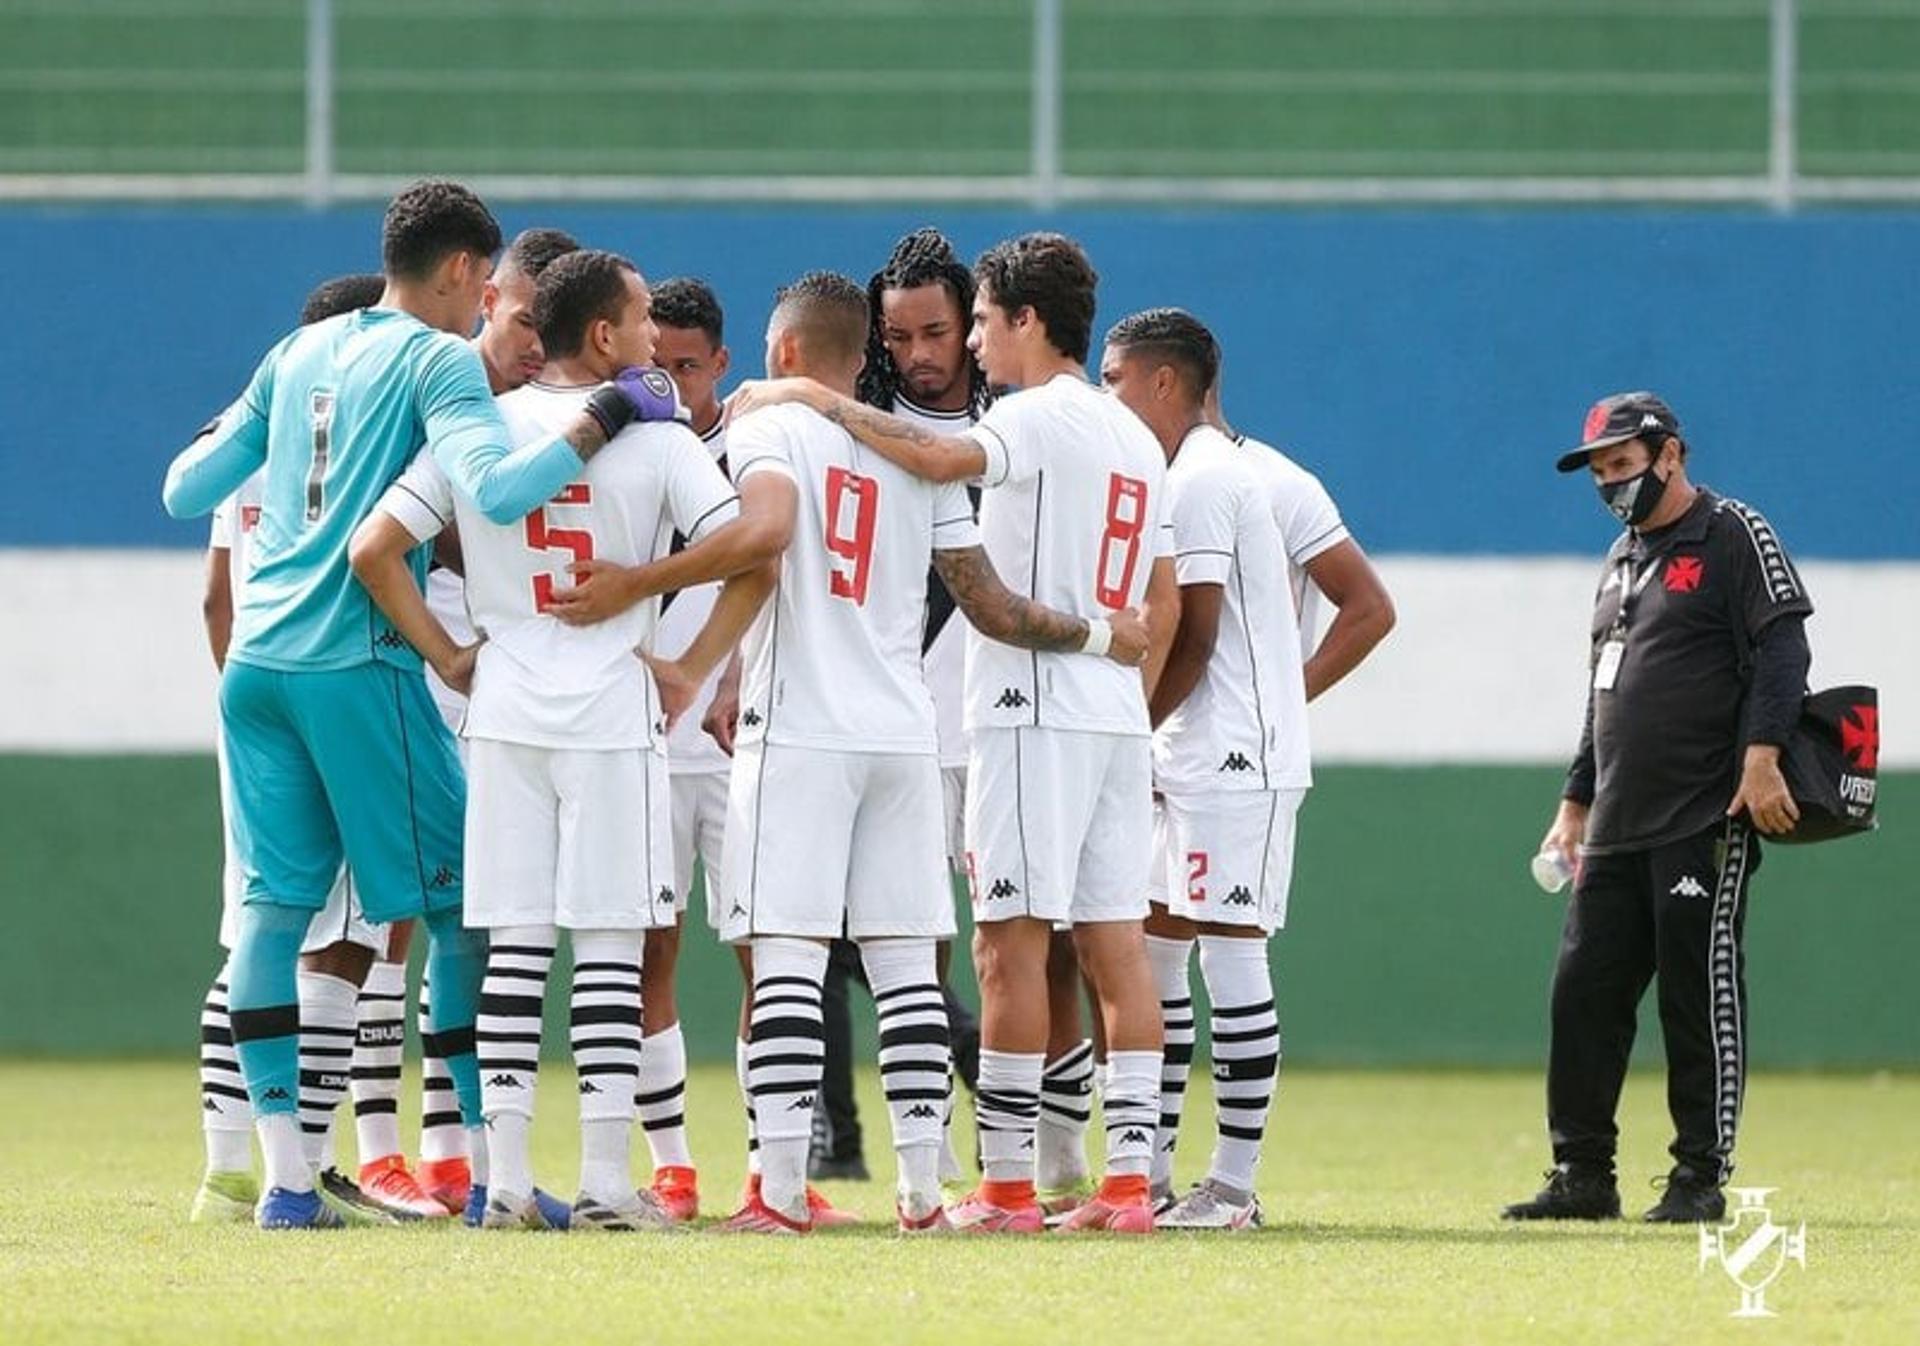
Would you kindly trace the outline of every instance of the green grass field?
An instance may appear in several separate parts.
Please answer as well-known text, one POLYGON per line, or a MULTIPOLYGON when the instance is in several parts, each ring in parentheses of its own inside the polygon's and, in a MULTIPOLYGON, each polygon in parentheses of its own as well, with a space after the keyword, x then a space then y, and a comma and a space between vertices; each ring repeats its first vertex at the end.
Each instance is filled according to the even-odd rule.
MULTIPOLYGON (((869 1343, 1129 1340, 1208 1341, 1519 1343, 1751 1342, 1910 1343, 1920 1339, 1920 1148, 1913 1142, 1920 1078, 1763 1075, 1751 1083, 1740 1180, 1775 1188, 1775 1219, 1808 1227, 1807 1270, 1791 1267, 1769 1293, 1774 1323, 1731 1320, 1738 1295, 1720 1267, 1697 1270, 1695 1231, 1637 1226, 1514 1228, 1493 1218, 1499 1203, 1530 1191, 1543 1164, 1539 1081, 1531 1075, 1295 1072, 1284 1081, 1263 1177, 1270 1228, 1246 1237, 899 1241, 890 1228, 891 1181, 832 1186, 832 1196, 875 1220, 873 1228, 779 1242, 707 1235, 595 1239, 418 1228, 291 1236, 188 1227, 184 1218, 200 1160, 191 1065, 0 1063, 0 1342, 312 1342, 354 1338, 422 1346, 483 1340, 869 1343)), ((740 1126, 730 1073, 699 1068, 689 1097, 708 1204, 722 1215, 742 1176, 740 1126)), ((1645 1180, 1664 1169, 1664 1114, 1659 1077, 1635 1075, 1624 1103, 1623 1192, 1636 1209, 1653 1199, 1645 1180)), ((547 1075, 536 1155, 546 1186, 571 1193, 575 1157, 567 1072, 547 1075)), ((863 1081, 869 1159, 888 1171, 881 1104, 871 1076, 863 1081)), ((1204 1162, 1205 1090, 1189 1112, 1188 1167, 1204 1162)))

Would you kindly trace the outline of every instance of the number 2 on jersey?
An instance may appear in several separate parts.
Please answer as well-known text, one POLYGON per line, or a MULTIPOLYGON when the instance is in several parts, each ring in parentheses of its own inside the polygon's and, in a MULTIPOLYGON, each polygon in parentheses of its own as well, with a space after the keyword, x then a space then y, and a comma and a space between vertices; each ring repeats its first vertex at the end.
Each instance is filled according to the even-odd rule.
POLYGON ((1118 610, 1129 606, 1129 596, 1139 556, 1140 543, 1146 522, 1147 484, 1142 480, 1116 474, 1110 474, 1106 515, 1106 528, 1102 536, 1096 576, 1095 598, 1109 609, 1118 610))
MULTIPOLYGON (((583 529, 554 528, 548 524, 547 509, 555 506, 586 505, 591 503, 591 488, 586 482, 575 482, 564 488, 549 503, 525 516, 526 544, 535 551, 567 550, 575 563, 594 560, 594 545, 591 533, 583 529)), ((536 611, 543 611, 552 601, 554 594, 554 577, 549 571, 532 576, 532 590, 536 611)))
POLYGON ((847 563, 845 569, 830 560, 830 592, 835 596, 849 599, 857 606, 864 606, 868 593, 870 566, 876 524, 879 481, 833 465, 827 469, 827 488, 825 545, 832 556, 847 563))

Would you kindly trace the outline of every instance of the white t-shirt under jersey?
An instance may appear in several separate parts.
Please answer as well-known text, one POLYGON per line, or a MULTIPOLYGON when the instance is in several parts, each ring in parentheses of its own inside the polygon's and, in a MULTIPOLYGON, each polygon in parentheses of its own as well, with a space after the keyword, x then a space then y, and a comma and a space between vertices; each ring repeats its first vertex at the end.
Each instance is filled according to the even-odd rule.
MULTIPOLYGON (((705 681, 693 703, 667 733, 668 767, 674 775, 730 771, 731 759, 700 726, 712 702, 726 665, 724 660, 705 681)), ((709 581, 677 592, 669 602, 663 599, 653 650, 666 657, 676 657, 684 652, 708 620, 723 582, 709 581)), ((724 420, 720 420, 701 438, 715 464, 724 471, 727 439, 724 420)))
POLYGON ((729 430, 729 459, 736 482, 769 471, 794 481, 798 499, 793 537, 783 557, 777 589, 744 638, 739 740, 840 751, 935 754, 938 746, 933 705, 921 672, 927 573, 933 550, 974 546, 980 537, 964 487, 928 483, 894 466, 824 418, 800 405, 781 405, 754 412, 729 430))
MULTIPOLYGON (((1118 400, 1072 374, 1062 373, 1045 384, 1001 397, 968 433, 986 453, 980 526, 987 553, 1008 588, 1057 610, 1085 618, 1101 617, 1143 602, 1153 561, 1173 551, 1165 500, 1165 455, 1147 426, 1118 400)), ((1140 672, 1106 659, 1017 649, 968 632, 966 728, 1035 725, 1048 728, 1147 736, 1150 731, 1140 672)))
MULTIPOLYGON (((941 767, 965 767, 968 759, 968 740, 964 725, 964 679, 966 639, 970 626, 964 614, 955 608, 922 656, 924 677, 935 706, 941 767)), ((976 422, 971 410, 945 412, 926 409, 898 395, 891 410, 894 414, 943 435, 957 435, 976 422)))
POLYGON ((1266 486, 1269 503, 1287 551, 1303 657, 1310 657, 1317 643, 1319 607, 1323 597, 1304 570, 1308 562, 1351 537, 1333 501, 1317 477, 1271 446, 1242 434, 1235 441, 1266 486))
MULTIPOLYGON (((572 583, 566 568, 576 560, 600 559, 630 566, 664 556, 676 529, 696 539, 738 515, 737 497, 696 436, 678 423, 630 425, 586 464, 580 476, 542 507, 510 525, 494 524, 452 487, 430 453, 420 454, 378 506, 423 541, 457 518, 461 536, 468 606, 475 628, 485 634, 463 731, 465 736, 551 748, 618 749, 655 746, 657 709, 653 685, 635 651, 650 644, 660 602, 656 596, 606 621, 574 628, 539 610, 555 589, 572 583)), ((498 399, 512 442, 520 445, 556 434, 579 415, 591 390, 531 383, 498 399)))
POLYGON ((1154 741, 1155 784, 1170 793, 1309 788, 1311 777, 1302 660, 1284 547, 1263 482, 1231 439, 1205 424, 1190 431, 1167 471, 1167 490, 1175 540, 1177 576, 1182 585, 1219 584, 1224 592, 1215 647, 1197 686, 1157 729, 1154 741))

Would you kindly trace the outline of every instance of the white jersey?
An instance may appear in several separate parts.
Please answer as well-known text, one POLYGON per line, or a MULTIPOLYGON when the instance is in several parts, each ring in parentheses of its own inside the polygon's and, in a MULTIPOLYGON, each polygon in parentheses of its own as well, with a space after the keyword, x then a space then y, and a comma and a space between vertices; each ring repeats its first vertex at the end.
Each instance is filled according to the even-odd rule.
MULTIPOLYGON (((1059 611, 1091 620, 1143 602, 1152 564, 1173 551, 1165 500, 1165 456, 1150 430, 1119 401, 1072 374, 1062 373, 1044 385, 1003 396, 968 434, 986 453, 980 526, 988 555, 1008 588, 1059 611)), ((1019 649, 968 632, 966 729, 1026 726, 1147 736, 1150 731, 1140 672, 1106 659, 1019 649)))
MULTIPOLYGON (((965 767, 968 755, 968 740, 964 725, 964 685, 965 651, 970 626, 963 613, 954 607, 929 644, 923 641, 923 674, 935 707, 941 767, 965 767)), ((976 418, 971 410, 944 412, 925 409, 897 395, 891 410, 897 416, 941 434, 958 434, 974 424, 976 418)))
POLYGON ((744 638, 739 740, 848 752, 933 754, 938 750, 934 710, 921 670, 927 574, 933 550, 975 546, 980 536, 963 486, 934 486, 897 468, 824 418, 800 405, 780 405, 754 413, 731 426, 729 459, 737 482, 759 472, 776 472, 794 481, 798 498, 793 537, 782 560, 777 589, 744 638))
POLYGON ((1322 596, 1305 571, 1306 565, 1319 555, 1351 537, 1333 501, 1317 477, 1271 446, 1242 434, 1235 439, 1265 485, 1272 513, 1286 547, 1303 657, 1310 657, 1317 643, 1318 611, 1322 596))
POLYGON ((211 519, 209 543, 210 550, 229 550, 229 586, 234 612, 238 612, 243 594, 251 573, 253 535, 259 525, 264 477, 263 471, 251 476, 225 501, 214 510, 211 519))
MULTIPOLYGON (((692 704, 667 733, 668 768, 673 774, 722 773, 729 771, 732 760, 700 726, 712 702, 726 665, 725 661, 710 674, 692 704)), ((664 657, 676 657, 683 653, 702 629, 712 611, 723 582, 715 580, 695 585, 664 598, 653 648, 664 657)), ((721 419, 701 439, 714 463, 724 473, 727 469, 725 419, 721 419)))
POLYGON ((1180 585, 1217 584, 1223 587, 1219 628, 1213 652, 1196 687, 1161 723, 1154 737, 1155 783, 1170 795, 1242 790, 1305 789, 1311 781, 1302 659, 1282 537, 1274 520, 1264 483, 1229 438, 1205 424, 1187 434, 1166 475, 1180 585))
MULTIPOLYGON (((737 496, 694 435, 678 423, 631 424, 586 464, 580 476, 544 506, 511 525, 494 524, 451 485, 429 452, 419 455, 378 506, 423 541, 457 517, 464 559, 468 608, 477 632, 484 634, 463 736, 558 749, 615 749, 657 746, 654 687, 635 651, 650 647, 660 599, 651 598, 606 621, 574 628, 541 611, 556 588, 569 585, 568 565, 593 558, 633 566, 665 555, 675 528, 696 539, 738 515, 737 496)), ((578 417, 591 390, 530 384, 499 398, 500 410, 516 446, 552 436, 578 417)))

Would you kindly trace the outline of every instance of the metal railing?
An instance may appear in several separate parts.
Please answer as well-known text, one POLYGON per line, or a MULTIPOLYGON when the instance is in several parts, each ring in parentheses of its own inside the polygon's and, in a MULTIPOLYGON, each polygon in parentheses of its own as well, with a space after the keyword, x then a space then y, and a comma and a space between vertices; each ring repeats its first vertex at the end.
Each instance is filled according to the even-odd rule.
MULTIPOLYGON (((1623 202, 1767 205, 1784 212, 1806 202, 1920 201, 1920 177, 1805 175, 1799 170, 1798 0, 1769 0, 1768 130, 1764 173, 1684 176, 1667 174, 1371 176, 1101 176, 1072 174, 1063 169, 1063 0, 1033 0, 1029 171, 1011 175, 770 175, 466 174, 486 196, 504 200, 814 203, 953 201, 1027 204, 1037 210, 1093 202, 1259 205, 1534 203, 1553 204, 1623 202)), ((311 206, 385 198, 406 181, 404 175, 342 172, 336 166, 335 0, 305 0, 304 171, 299 173, 0 173, 0 200, 303 200, 311 206)))

